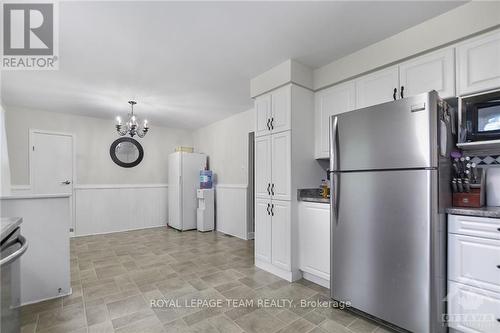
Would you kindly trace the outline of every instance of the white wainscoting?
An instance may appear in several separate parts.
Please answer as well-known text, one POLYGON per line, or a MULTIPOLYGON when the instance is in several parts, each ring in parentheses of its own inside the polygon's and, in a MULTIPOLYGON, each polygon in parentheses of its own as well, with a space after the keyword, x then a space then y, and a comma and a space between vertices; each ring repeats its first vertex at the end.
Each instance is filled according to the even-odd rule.
POLYGON ((249 239, 249 234, 247 230, 247 184, 219 184, 215 186, 216 198, 216 227, 217 231, 243 239, 249 239))
POLYGON ((79 185, 74 187, 76 209, 75 236, 91 235, 162 226, 166 226, 168 217, 167 194, 167 184, 136 184, 126 185, 100 184, 98 185, 79 185))

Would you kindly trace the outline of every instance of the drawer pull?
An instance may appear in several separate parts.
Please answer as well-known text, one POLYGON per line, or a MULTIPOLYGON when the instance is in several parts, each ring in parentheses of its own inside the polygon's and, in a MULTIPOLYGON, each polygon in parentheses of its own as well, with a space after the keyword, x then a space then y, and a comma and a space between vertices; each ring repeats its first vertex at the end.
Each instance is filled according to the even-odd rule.
POLYGON ((499 269, 500 269, 500 265, 495 266, 499 269))

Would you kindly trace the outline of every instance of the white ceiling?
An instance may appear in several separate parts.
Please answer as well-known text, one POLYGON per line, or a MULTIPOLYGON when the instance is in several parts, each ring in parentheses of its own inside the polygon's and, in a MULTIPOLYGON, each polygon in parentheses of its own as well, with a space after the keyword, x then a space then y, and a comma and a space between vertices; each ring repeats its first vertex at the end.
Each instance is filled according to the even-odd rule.
POLYGON ((6 107, 22 107, 100 117, 112 119, 119 114, 123 117, 128 111, 128 99, 137 99, 136 111, 140 119, 147 117, 153 127, 158 124, 170 127, 197 128, 252 107, 249 95, 249 80, 257 75, 290 58, 316 68, 458 6, 460 2, 403 2, 119 2, 64 2, 60 4, 60 69, 56 71, 2 71, 2 98, 6 107))

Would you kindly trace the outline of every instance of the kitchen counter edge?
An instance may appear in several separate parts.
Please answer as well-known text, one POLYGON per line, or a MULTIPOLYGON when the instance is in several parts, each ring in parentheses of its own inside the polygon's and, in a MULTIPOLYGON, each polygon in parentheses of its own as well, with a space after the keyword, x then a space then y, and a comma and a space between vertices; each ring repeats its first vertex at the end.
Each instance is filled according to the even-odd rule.
POLYGON ((456 215, 474 216, 479 217, 500 218, 500 207, 486 206, 487 207, 478 208, 456 207, 447 208, 445 213, 456 215))

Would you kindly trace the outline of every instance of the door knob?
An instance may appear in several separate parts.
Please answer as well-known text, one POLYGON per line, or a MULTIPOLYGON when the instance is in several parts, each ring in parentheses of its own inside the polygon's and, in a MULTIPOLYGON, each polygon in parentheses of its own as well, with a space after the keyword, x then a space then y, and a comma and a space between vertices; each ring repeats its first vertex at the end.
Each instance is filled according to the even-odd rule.
POLYGON ((60 183, 63 184, 67 185, 71 184, 71 181, 67 180, 63 181, 60 183))

